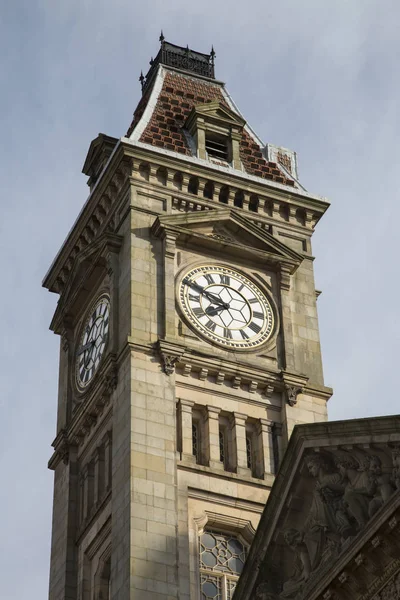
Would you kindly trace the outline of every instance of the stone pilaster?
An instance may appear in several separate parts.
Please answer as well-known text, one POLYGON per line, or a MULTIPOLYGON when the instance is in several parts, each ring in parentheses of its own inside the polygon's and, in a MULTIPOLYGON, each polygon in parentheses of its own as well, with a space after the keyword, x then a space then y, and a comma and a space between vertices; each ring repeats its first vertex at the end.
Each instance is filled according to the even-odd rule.
POLYGON ((209 465, 211 468, 223 470, 224 467, 220 460, 219 435, 219 416, 221 409, 219 408, 207 405, 207 411, 205 427, 206 431, 206 438, 208 445, 208 453, 209 465))
POLYGON ((181 399, 178 404, 178 420, 181 438, 181 459, 187 462, 196 463, 196 458, 193 454, 193 438, 192 427, 193 423, 192 414, 194 403, 188 400, 183 400, 181 399))
POLYGON ((251 476, 251 470, 247 466, 246 436, 246 422, 247 416, 241 413, 234 412, 232 422, 233 426, 232 433, 233 433, 234 445, 236 449, 236 473, 244 475, 251 476))

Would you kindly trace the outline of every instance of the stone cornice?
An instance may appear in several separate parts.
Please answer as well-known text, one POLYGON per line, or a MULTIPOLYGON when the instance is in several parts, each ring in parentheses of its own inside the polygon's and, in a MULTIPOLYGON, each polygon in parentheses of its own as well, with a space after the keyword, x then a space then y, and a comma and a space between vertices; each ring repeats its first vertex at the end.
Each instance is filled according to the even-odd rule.
POLYGON ((304 206, 318 212, 322 216, 330 206, 329 202, 323 197, 311 194, 300 188, 292 188, 257 177, 231 168, 219 166, 208 161, 203 161, 192 156, 179 155, 175 153, 140 142, 135 142, 126 138, 121 138, 121 143, 134 150, 135 156, 149 160, 149 158, 176 169, 178 161, 182 170, 188 170, 192 174, 216 179, 220 178, 222 185, 228 177, 233 186, 243 187, 253 193, 273 195, 281 199, 285 198, 289 202, 300 203, 304 206))
POLYGON ((118 143, 106 166, 84 205, 62 246, 45 276, 42 283, 49 291, 60 293, 64 288, 76 256, 104 231, 115 231, 115 205, 118 199, 122 197, 129 181, 132 170, 131 158, 125 155, 122 145, 118 143))

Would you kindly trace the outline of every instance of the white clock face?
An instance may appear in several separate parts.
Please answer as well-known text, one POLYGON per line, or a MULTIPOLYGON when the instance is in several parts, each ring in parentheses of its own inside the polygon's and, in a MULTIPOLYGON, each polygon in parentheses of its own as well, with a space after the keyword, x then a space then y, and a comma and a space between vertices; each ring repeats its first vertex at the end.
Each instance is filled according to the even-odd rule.
POLYGON ((255 348, 269 339, 274 329, 274 315, 270 302, 262 290, 248 278, 240 272, 221 265, 209 265, 194 268, 185 274, 180 283, 179 296, 181 307, 188 320, 202 335, 216 343, 230 349, 248 349, 255 348))
POLYGON ((85 323, 76 355, 76 379, 79 387, 84 388, 90 383, 98 368, 106 347, 108 339, 110 308, 110 303, 108 295, 104 295, 99 298, 85 323))

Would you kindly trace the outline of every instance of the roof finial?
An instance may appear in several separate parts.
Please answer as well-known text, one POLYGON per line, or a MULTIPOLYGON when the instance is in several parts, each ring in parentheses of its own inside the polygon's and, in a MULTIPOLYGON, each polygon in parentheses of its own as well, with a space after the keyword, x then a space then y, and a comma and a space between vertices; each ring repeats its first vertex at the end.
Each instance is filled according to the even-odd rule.
POLYGON ((161 43, 162 44, 164 42, 165 38, 163 34, 163 30, 161 30, 161 34, 160 35, 159 40, 161 43))
POLYGON ((154 60, 152 56, 149 62, 150 65, 152 66, 154 62, 154 60))
POLYGON ((141 72, 139 79, 139 80, 141 84, 141 88, 143 92, 145 78, 142 71, 141 72))
POLYGON ((216 55, 215 51, 213 47, 213 44, 211 50, 210 54, 212 66, 214 64, 214 60, 216 55))

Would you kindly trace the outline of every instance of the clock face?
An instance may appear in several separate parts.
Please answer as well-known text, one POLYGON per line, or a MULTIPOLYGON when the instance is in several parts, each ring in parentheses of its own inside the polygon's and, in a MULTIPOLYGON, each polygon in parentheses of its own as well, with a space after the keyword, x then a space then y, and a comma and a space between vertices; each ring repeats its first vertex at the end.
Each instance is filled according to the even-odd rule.
POLYGON ((76 354, 76 377, 77 383, 80 388, 84 388, 90 383, 98 368, 106 347, 108 339, 110 308, 110 301, 108 295, 103 295, 98 299, 85 323, 76 354))
POLYGON ((215 343, 231 349, 252 349, 262 344, 270 338, 274 328, 274 313, 267 297, 261 289, 243 274, 233 269, 220 265, 209 265, 194 268, 185 274, 180 284, 179 293, 179 298, 182 310, 192 325, 204 336, 215 343))

